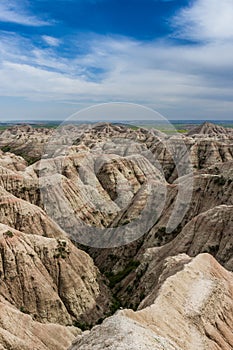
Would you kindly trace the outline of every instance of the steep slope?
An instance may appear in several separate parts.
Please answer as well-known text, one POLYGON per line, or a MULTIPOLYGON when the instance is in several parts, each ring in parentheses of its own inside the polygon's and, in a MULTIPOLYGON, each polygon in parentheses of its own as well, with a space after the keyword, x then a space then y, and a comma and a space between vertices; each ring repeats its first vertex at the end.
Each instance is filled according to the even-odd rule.
POLYGON ((166 187, 166 182, 160 170, 155 167, 147 158, 140 154, 121 156, 104 150, 98 151, 107 145, 101 143, 97 151, 93 150, 89 151, 81 149, 71 149, 74 153, 67 156, 55 157, 53 160, 49 159, 44 159, 39 165, 35 164, 34 169, 36 173, 40 171, 37 166, 41 168, 40 173, 40 181, 42 190, 46 204, 47 211, 51 217, 56 217, 56 221, 64 228, 65 224, 65 231, 71 234, 80 226, 82 231, 84 231, 83 224, 102 228, 114 224, 114 220, 123 214, 127 206, 133 201, 139 204, 142 196, 140 190, 143 186, 151 181, 160 183, 162 187, 166 187), (61 169, 58 175, 57 169, 61 169))
POLYGON ((30 163, 32 163, 40 158, 43 152, 45 142, 48 141, 49 137, 52 133, 52 130, 44 128, 34 128, 29 125, 16 125, 5 130, 0 133, 0 148, 4 151, 12 152, 23 157, 24 159, 30 163))
POLYGON ((190 181, 189 177, 182 177, 171 186, 169 188, 166 205, 164 206, 164 210, 159 221, 151 230, 148 235, 145 245, 147 247, 156 245, 157 246, 163 245, 174 238, 181 230, 184 225, 201 213, 220 205, 233 205, 233 184, 231 172, 224 171, 225 167, 219 167, 218 174, 197 172, 193 175, 192 180, 193 181, 192 196, 190 202, 180 201, 177 212, 176 212, 178 216, 187 205, 187 211, 177 230, 170 235, 166 233, 166 226, 167 228, 171 216, 174 209, 174 205, 179 186, 190 186, 190 181))
POLYGON ((163 269, 165 260, 170 256, 175 256, 181 253, 185 253, 192 257, 196 256, 201 253, 207 252, 211 254, 227 269, 233 271, 233 238, 232 233, 233 211, 233 206, 220 205, 200 214, 192 219, 172 241, 159 247, 148 248, 142 256, 140 253, 136 256, 141 262, 141 264, 134 273, 130 275, 118 285, 118 296, 127 303, 130 301, 133 305, 137 305, 142 300, 142 296, 148 295, 151 291, 158 283, 161 270, 163 269), (128 295, 129 288, 131 290, 130 297, 128 295))
POLYGON ((155 293, 154 298, 151 294, 149 305, 145 300, 141 311, 123 310, 112 317, 105 320, 103 324, 94 328, 91 332, 78 337, 69 350, 96 350, 111 349, 128 350, 139 349, 144 350, 148 349, 159 350, 165 349, 172 350, 231 350, 233 345, 232 327, 233 319, 233 278, 232 273, 225 271, 210 255, 202 254, 193 259, 183 255, 171 258, 167 261, 170 277, 166 278, 159 290, 155 293))
POLYGON ((104 315, 108 311, 110 302, 108 291, 103 282, 100 275, 91 258, 85 253, 79 250, 69 242, 69 240, 61 239, 47 238, 36 235, 27 235, 15 230, 7 225, 0 224, 0 250, 1 254, 0 267, 0 276, 1 280, 0 289, 0 294, 13 305, 23 312, 29 313, 35 319, 41 322, 45 322, 58 323, 64 325, 72 325, 75 321, 90 323, 95 322, 104 315))
MULTIPOLYGON (((31 203, 42 207, 40 192, 39 184, 39 180, 32 167, 28 167, 23 170, 25 171, 21 171, 11 170, 10 168, 0 165, 0 186, 12 194, 31 203)), ((12 158, 13 154, 9 154, 9 158, 12 158)))
POLYGON ((59 226, 40 208, 26 201, 16 197, 0 187, 0 222, 25 233, 41 235, 49 237, 56 237, 61 238, 66 236, 65 232, 61 230, 59 226))
MULTIPOLYGON (((233 220, 233 206, 221 205, 202 213, 195 217, 185 226, 181 232, 172 242, 174 252, 169 251, 169 255, 175 255, 181 252, 186 253, 190 256, 194 256, 202 252, 208 252, 215 256, 216 259, 226 268, 233 271, 233 238, 232 234, 233 220)), ((167 245, 171 247, 171 243, 167 245)), ((166 249, 170 249, 167 246, 166 249)))
POLYGON ((0 297, 0 349, 3 350, 43 350, 65 350, 80 332, 79 328, 73 327, 67 327, 56 324, 44 324, 34 321, 31 316, 21 312, 14 307, 2 297, 0 297))
MULTIPOLYGON (((118 273, 126 268, 130 261, 135 260, 140 260, 140 257, 146 249, 154 247, 159 247, 171 242, 171 245, 176 236, 181 232, 183 227, 198 215, 218 206, 225 205, 231 207, 233 204, 233 186, 232 161, 221 166, 216 165, 205 170, 195 172, 193 178, 193 185, 191 201, 186 204, 186 200, 180 201, 174 214, 174 208, 179 188, 179 183, 183 186, 188 188, 190 184, 189 176, 181 178, 173 184, 167 187, 166 201, 162 212, 159 218, 155 222, 152 228, 145 232, 144 236, 128 245, 114 249, 92 250, 88 250, 97 265, 102 271, 118 273), (169 225, 169 221, 172 215, 175 215, 175 219, 181 217, 186 208, 187 212, 176 229, 171 232, 166 232, 169 225)), ((156 213, 157 207, 151 206, 151 213, 156 213)), ((215 213, 210 211, 209 217, 215 213)), ((130 213, 130 207, 125 214, 130 213)), ((188 251, 177 251, 179 253, 188 251)), ((120 225, 125 221, 121 220, 120 225)), ((198 235, 202 235, 200 230, 198 235)), ((222 226, 222 231, 224 230, 224 226, 222 226)), ((200 251, 196 251, 197 255, 200 251)), ((213 242, 213 245, 218 244, 213 242)), ((225 209, 222 210, 224 214, 225 209)))
POLYGON ((27 162, 23 158, 12 153, 7 152, 5 153, 0 150, 0 166, 15 171, 23 171, 25 170, 27 166, 27 162))

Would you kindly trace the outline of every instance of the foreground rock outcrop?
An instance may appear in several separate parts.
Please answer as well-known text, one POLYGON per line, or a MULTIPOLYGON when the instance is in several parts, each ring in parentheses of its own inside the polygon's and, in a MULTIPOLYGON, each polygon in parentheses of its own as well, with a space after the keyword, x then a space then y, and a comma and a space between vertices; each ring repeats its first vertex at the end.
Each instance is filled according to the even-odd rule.
POLYGON ((149 349, 160 350, 164 349, 173 350, 231 350, 233 346, 232 326, 233 322, 233 274, 221 267, 209 254, 202 254, 193 259, 184 254, 167 260, 165 269, 159 278, 163 281, 160 287, 151 293, 140 305, 141 310, 135 312, 131 310, 122 310, 112 317, 105 320, 101 326, 97 326, 89 333, 85 333, 76 340, 69 350, 90 350, 117 349, 132 350, 139 349, 144 350, 149 349), (168 277, 163 279, 167 273, 168 277))

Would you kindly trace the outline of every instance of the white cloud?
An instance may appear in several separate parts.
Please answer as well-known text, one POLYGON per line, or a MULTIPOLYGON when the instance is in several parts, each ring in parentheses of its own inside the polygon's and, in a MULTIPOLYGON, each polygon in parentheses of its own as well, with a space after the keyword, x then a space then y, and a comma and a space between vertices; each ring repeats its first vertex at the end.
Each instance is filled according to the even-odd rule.
POLYGON ((41 26, 50 25, 50 23, 41 19, 40 19, 33 15, 27 12, 23 5, 23 0, 20 1, 20 3, 14 0, 1 0, 0 5, 0 22, 7 22, 19 24, 27 26, 41 26))
POLYGON ((233 0, 195 0, 190 6, 182 9, 173 20, 173 23, 178 29, 177 35, 182 38, 198 40, 226 40, 233 39, 233 0))
POLYGON ((42 38, 46 44, 47 44, 54 47, 58 47, 60 45, 61 41, 60 39, 50 36, 46 35, 43 35, 42 38))
MULTIPOLYGON (((232 98, 233 87, 230 72, 233 72, 233 44, 229 42, 214 42, 196 45, 172 45, 165 41, 142 42, 123 37, 99 36, 93 36, 83 39, 86 46, 86 52, 73 58, 59 57, 53 46, 45 49, 39 48, 30 41, 14 34, 0 33, 0 95, 7 96, 23 97, 29 100, 88 103, 93 103, 113 101, 125 101, 141 103, 155 108, 164 114, 168 113, 172 116, 180 117, 180 113, 187 116, 198 114, 203 117, 207 115, 217 116, 222 110, 226 116, 231 113, 233 105, 232 98)), ((70 44, 75 52, 75 45, 82 45, 79 38, 70 44)))

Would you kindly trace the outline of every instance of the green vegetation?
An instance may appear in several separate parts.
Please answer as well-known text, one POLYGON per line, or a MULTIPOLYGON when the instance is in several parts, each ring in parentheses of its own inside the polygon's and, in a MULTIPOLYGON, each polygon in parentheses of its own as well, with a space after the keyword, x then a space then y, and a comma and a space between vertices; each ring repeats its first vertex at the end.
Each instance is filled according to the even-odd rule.
POLYGON ((73 326, 74 326, 82 330, 83 331, 90 330, 92 327, 92 325, 88 324, 87 323, 76 320, 75 322, 74 320, 73 326))
POLYGON ((1 149, 4 152, 10 152, 15 154, 15 155, 23 157, 27 162, 29 166, 30 165, 31 165, 41 159, 40 157, 32 157, 25 153, 24 152, 16 151, 9 145, 4 145, 6 146, 2 146, 1 149))
POLYGON ((14 234, 12 231, 9 230, 5 232, 4 235, 5 236, 11 238, 15 235, 14 234))
POLYGON ((26 153, 24 152, 26 151, 16 151, 13 149, 11 149, 11 152, 18 156, 20 156, 26 160, 29 166, 30 165, 31 165, 41 159, 41 157, 33 157, 29 155, 26 153))
POLYGON ((138 126, 132 125, 128 125, 127 123, 127 127, 128 127, 133 130, 137 130, 140 128, 138 126))
POLYGON ((110 307, 110 315, 112 315, 118 310, 119 310, 122 305, 119 299, 115 296, 114 295, 113 301, 110 307))
POLYGON ((10 152, 11 151, 11 147, 8 145, 1 147, 1 150, 4 152, 10 152))
POLYGON ((43 128, 50 129, 54 129, 58 127, 59 125, 59 123, 54 123, 48 124, 44 123, 46 124, 40 124, 30 125, 34 128, 39 129, 43 128))
POLYGON ((222 176, 219 176, 214 179, 214 183, 220 185, 221 186, 225 185, 225 184, 227 180, 221 175, 222 176))
POLYGON ((9 128, 9 125, 0 125, 0 130, 4 130, 3 131, 9 128))
MULTIPOLYGON (((167 243, 172 239, 178 235, 182 229, 182 225, 180 224, 179 224, 176 229, 172 230, 174 231, 168 232, 170 231, 169 227, 160 227, 157 232, 156 231, 154 237, 158 239, 158 246, 161 246, 167 243)), ((182 206, 181 204, 181 209, 179 210, 182 210, 182 206)))
POLYGON ((21 306, 20 309, 21 312, 25 314, 30 314, 30 313, 27 309, 26 310, 24 306, 21 306))
POLYGON ((21 156, 22 157, 27 161, 28 165, 32 165, 33 164, 42 158, 38 157, 32 157, 27 155, 27 154, 19 152, 18 153, 11 151, 17 155, 21 156))
POLYGON ((112 272, 110 272, 105 274, 106 276, 109 280, 109 286, 111 289, 115 287, 115 285, 122 281, 124 278, 137 268, 140 264, 140 262, 138 261, 134 261, 132 260, 124 269, 115 274, 112 272))
POLYGON ((70 253, 69 249, 67 247, 67 242, 64 240, 58 239, 57 242, 58 244, 56 249, 55 250, 54 258, 60 258, 65 259, 70 253))
POLYGON ((160 228, 159 228, 157 232, 155 234, 155 238, 157 237, 159 245, 159 246, 164 244, 166 240, 166 227, 162 227, 160 228))
POLYGON ((209 248, 207 252, 211 254, 212 255, 216 255, 219 249, 219 244, 217 244, 215 245, 209 246, 209 248))

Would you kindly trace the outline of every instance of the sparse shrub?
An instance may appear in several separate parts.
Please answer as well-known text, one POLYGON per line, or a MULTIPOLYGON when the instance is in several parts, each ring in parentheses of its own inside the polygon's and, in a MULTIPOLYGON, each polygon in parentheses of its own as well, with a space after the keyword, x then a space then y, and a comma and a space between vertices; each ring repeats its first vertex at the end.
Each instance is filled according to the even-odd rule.
POLYGON ((110 288, 114 288, 116 284, 117 284, 120 282, 128 275, 137 268, 140 264, 140 263, 141 262, 132 260, 124 269, 115 274, 112 272, 107 273, 105 274, 106 276, 109 280, 110 284, 109 283, 110 288))
POLYGON ((163 227, 159 228, 157 232, 155 234, 155 238, 157 237, 160 245, 161 243, 162 245, 165 236, 166 234, 166 227, 163 227))
POLYGON ((21 306, 20 309, 21 312, 25 314, 30 314, 30 313, 27 309, 26 310, 24 306, 21 306))
POLYGON ((219 168, 217 167, 215 167, 214 170, 216 174, 219 174, 220 172, 219 168))
POLYGON ((116 256, 113 254, 109 254, 108 256, 111 261, 115 261, 116 260, 116 256))
POLYGON ((128 292, 126 293, 131 293, 133 289, 134 288, 130 285, 129 285, 126 290, 128 292))
POLYGON ((101 319, 97 319, 99 320, 95 323, 98 325, 102 324, 102 323, 104 320, 104 318, 99 318, 101 319))
MULTIPOLYGON (((175 237, 179 234, 182 228, 181 224, 179 224, 176 229, 170 232, 169 233, 170 229, 169 227, 163 227, 159 228, 157 232, 155 233, 154 237, 158 239, 158 246, 164 245, 165 244, 169 242, 175 237)), ((186 204, 181 204, 180 206, 180 210, 182 210, 182 207, 186 206, 184 205, 186 204)))
POLYGON ((128 225, 131 221, 127 218, 126 217, 123 221, 122 225, 128 225))
POLYGON ((143 291, 140 295, 140 301, 142 301, 145 297, 146 296, 144 292, 143 291))
POLYGON ((216 255, 219 249, 219 244, 214 245, 210 246, 204 251, 212 255, 216 255))
POLYGON ((76 320, 75 320, 73 324, 73 326, 74 326, 82 330, 83 331, 90 330, 92 326, 92 325, 87 324, 87 323, 76 320))
POLYGON ((11 238, 15 235, 14 234, 12 231, 9 230, 5 232, 4 235, 5 236, 11 238))
POLYGON ((1 147, 1 150, 4 152, 10 152, 11 151, 11 147, 8 145, 1 147))
POLYGON ((64 240, 58 239, 57 242, 58 244, 56 249, 55 250, 54 258, 59 259, 57 258, 61 258, 65 259, 70 253, 70 252, 67 246, 67 242, 64 240))
POLYGON ((222 176, 219 176, 214 179, 214 183, 220 185, 221 186, 225 185, 225 184, 227 180, 221 175, 222 176))
POLYGON ((118 310, 119 310, 121 306, 121 302, 116 298, 114 298, 113 302, 110 307, 110 311, 112 315, 113 314, 118 310))

